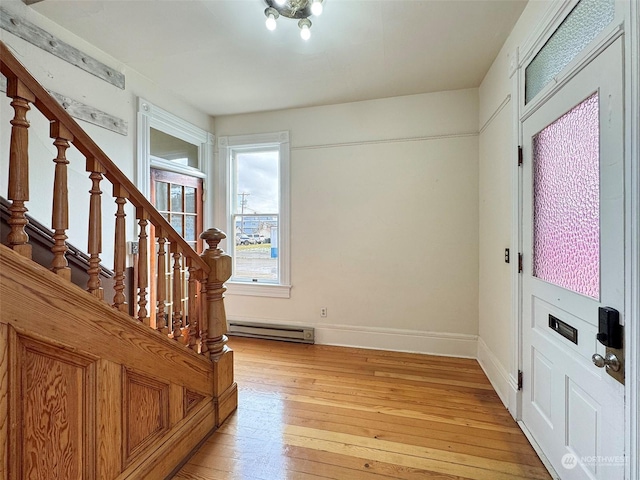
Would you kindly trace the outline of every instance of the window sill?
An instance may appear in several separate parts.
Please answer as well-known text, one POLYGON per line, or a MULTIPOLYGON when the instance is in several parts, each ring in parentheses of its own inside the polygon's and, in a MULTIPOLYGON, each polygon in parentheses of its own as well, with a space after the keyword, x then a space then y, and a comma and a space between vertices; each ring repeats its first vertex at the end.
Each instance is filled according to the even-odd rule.
POLYGON ((260 297, 285 298, 290 298, 291 285, 259 284, 237 282, 227 282, 225 285, 227 289, 226 294, 231 295, 257 296, 260 297))

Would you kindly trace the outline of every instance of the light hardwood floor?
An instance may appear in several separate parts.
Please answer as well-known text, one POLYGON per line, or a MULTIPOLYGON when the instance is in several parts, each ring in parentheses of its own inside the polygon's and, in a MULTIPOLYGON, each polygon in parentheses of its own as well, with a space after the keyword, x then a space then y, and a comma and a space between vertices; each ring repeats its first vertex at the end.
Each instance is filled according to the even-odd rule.
POLYGON ((502 404, 475 360, 337 347, 295 344, 233 337, 228 343, 235 350, 235 368, 239 391, 239 409, 224 426, 214 433, 174 478, 194 480, 304 480, 463 479, 506 480, 551 478, 523 434, 502 404))

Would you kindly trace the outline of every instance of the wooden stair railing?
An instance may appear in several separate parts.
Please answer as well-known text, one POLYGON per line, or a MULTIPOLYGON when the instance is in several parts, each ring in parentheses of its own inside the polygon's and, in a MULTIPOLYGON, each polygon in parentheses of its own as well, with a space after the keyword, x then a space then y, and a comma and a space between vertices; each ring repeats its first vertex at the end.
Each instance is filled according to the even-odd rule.
POLYGON ((225 234, 215 228, 201 234, 210 247, 200 257, 193 249, 65 110, 23 66, 4 43, 0 41, 0 71, 7 79, 7 96, 11 98, 15 116, 11 121, 11 136, 9 157, 8 198, 11 202, 7 244, 14 251, 30 259, 32 252, 25 226, 28 222, 26 204, 29 199, 28 112, 33 104, 50 122, 50 135, 58 153, 54 160, 54 176, 52 225, 55 243, 51 250, 54 255, 50 270, 69 281, 71 275, 66 256, 66 232, 69 227, 69 217, 66 150, 72 145, 86 157, 86 168, 91 184, 89 201, 88 250, 90 256, 86 291, 103 300, 100 276, 100 255, 102 251, 102 180, 110 181, 115 200, 114 277, 115 296, 107 301, 116 309, 123 312, 128 310, 125 293, 126 243, 125 204, 134 205, 139 231, 138 273, 134 315, 138 322, 151 326, 196 352, 217 361, 226 353, 226 320, 223 303, 224 283, 230 276, 231 259, 216 247, 225 234), (173 260, 173 305, 167 313, 165 276, 161 273, 154 279, 149 280, 149 253, 156 253, 149 246, 148 230, 150 223, 154 228, 158 249, 157 265, 164 265, 167 254, 173 260), (188 271, 186 312, 177 300, 184 297, 181 267, 184 261, 188 271), (155 291, 156 304, 150 309, 149 300, 152 287, 155 291), (150 310, 156 311, 152 322, 150 318, 150 310))

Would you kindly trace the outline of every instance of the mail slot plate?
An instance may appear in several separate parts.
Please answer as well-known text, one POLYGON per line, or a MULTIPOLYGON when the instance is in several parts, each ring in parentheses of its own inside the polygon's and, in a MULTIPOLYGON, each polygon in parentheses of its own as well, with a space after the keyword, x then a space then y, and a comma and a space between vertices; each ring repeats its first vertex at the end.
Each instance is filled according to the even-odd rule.
POLYGON ((578 330, 565 322, 550 314, 549 315, 549 327, 556 332, 573 343, 577 345, 578 343, 578 330))

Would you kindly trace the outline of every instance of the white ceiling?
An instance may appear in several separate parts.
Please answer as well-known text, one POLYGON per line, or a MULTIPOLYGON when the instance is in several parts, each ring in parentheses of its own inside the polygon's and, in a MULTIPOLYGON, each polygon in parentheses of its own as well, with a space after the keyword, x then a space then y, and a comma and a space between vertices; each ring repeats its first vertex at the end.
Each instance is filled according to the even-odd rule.
POLYGON ((265 29, 264 0, 44 0, 31 7, 212 116, 249 112, 338 103, 438 91, 477 87, 480 83, 526 4, 526 0, 324 0, 324 14, 312 19, 311 38, 308 42, 301 40, 296 21, 281 17, 274 32, 265 29))

